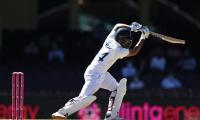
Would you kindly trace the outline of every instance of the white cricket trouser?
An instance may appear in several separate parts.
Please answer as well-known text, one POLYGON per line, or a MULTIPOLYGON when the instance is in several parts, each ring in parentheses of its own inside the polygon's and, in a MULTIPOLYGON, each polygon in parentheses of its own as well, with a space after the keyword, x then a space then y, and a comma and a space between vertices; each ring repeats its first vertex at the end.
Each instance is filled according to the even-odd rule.
POLYGON ((96 92, 101 88, 111 91, 112 91, 116 90, 119 84, 118 83, 114 77, 108 72, 107 72, 103 74, 94 74, 90 75, 86 74, 84 75, 85 83, 83 86, 83 87, 79 95, 80 96, 84 97, 93 95, 96 92))

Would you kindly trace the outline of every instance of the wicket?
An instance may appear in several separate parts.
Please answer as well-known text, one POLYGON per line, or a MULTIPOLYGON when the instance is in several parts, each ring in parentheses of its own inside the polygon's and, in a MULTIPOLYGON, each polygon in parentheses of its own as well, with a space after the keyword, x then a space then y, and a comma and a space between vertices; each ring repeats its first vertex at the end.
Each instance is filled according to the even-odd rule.
POLYGON ((22 119, 24 118, 23 113, 24 96, 24 73, 22 72, 13 72, 12 75, 12 118, 13 120, 16 119, 16 120, 18 119, 22 119))

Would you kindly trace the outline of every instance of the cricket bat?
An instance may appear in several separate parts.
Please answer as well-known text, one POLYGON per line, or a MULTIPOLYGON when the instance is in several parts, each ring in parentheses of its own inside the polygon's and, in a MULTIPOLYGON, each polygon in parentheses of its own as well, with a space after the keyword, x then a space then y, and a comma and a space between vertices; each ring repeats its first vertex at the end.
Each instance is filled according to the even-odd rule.
POLYGON ((150 32, 150 35, 153 37, 159 38, 164 41, 171 43, 178 44, 185 44, 185 40, 175 38, 164 35, 158 33, 152 32, 150 32))

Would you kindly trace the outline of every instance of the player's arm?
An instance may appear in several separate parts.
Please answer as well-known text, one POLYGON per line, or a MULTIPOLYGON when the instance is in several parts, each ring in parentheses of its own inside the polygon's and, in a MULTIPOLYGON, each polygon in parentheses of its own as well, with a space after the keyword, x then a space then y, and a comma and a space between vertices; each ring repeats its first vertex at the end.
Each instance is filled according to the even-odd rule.
POLYGON ((140 28, 141 30, 143 26, 140 24, 136 22, 132 22, 131 25, 129 25, 122 23, 117 23, 114 27, 113 29, 116 30, 118 28, 122 27, 126 27, 131 28, 131 31, 136 31, 134 32, 140 31, 140 28))
POLYGON ((149 37, 149 31, 148 27, 144 26, 141 26, 143 27, 138 30, 142 32, 142 33, 140 38, 136 45, 131 49, 129 49, 129 53, 127 57, 129 57, 136 56, 139 52, 140 51, 143 44, 145 40, 145 39, 149 37))
POLYGON ((145 40, 146 39, 141 38, 134 47, 135 48, 129 49, 129 54, 126 56, 129 57, 136 56, 139 52, 140 51, 145 40))
POLYGON ((114 27, 114 29, 121 27, 127 27, 131 28, 131 31, 136 31, 134 32, 140 31, 140 28, 141 30, 143 26, 140 24, 136 22, 132 22, 131 25, 129 25, 122 23, 117 23, 114 27))
POLYGON ((114 27, 114 31, 116 28, 123 27, 131 27, 129 25, 121 23, 117 23, 114 27))
POLYGON ((137 22, 132 22, 131 25, 129 25, 122 23, 117 23, 114 28, 116 27, 120 27, 123 26, 131 28, 132 31, 137 31, 142 28, 142 24, 141 24, 137 22))

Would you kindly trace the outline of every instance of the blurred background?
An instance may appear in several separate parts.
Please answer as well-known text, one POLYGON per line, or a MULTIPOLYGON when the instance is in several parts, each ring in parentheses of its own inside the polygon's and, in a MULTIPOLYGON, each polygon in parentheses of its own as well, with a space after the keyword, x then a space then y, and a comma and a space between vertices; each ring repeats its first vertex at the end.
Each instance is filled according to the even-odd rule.
MULTIPOLYGON (((187 0, 1 0, 0 3, 0 118, 10 118, 11 92, 11 72, 18 71, 24 72, 25 76, 25 118, 39 119, 44 118, 50 118, 51 114, 56 111, 67 102, 68 99, 78 95, 84 83, 83 75, 86 68, 90 63, 102 45, 102 44, 112 28, 117 23, 121 23, 130 24, 135 21, 145 25, 149 26, 150 30, 167 35, 186 40, 186 45, 181 45, 173 44, 154 39, 147 39, 143 47, 138 56, 117 61, 109 71, 118 81, 123 77, 129 78, 127 86, 128 90, 121 108, 120 116, 128 120, 165 120, 173 119, 180 120, 192 118, 200 120, 200 95, 199 52, 200 16, 199 2, 197 0, 191 2, 187 0)), ((71 118, 82 119, 89 118, 97 120, 104 117, 108 102, 109 91, 101 90, 96 93, 98 100, 89 107, 74 114, 71 118)))

